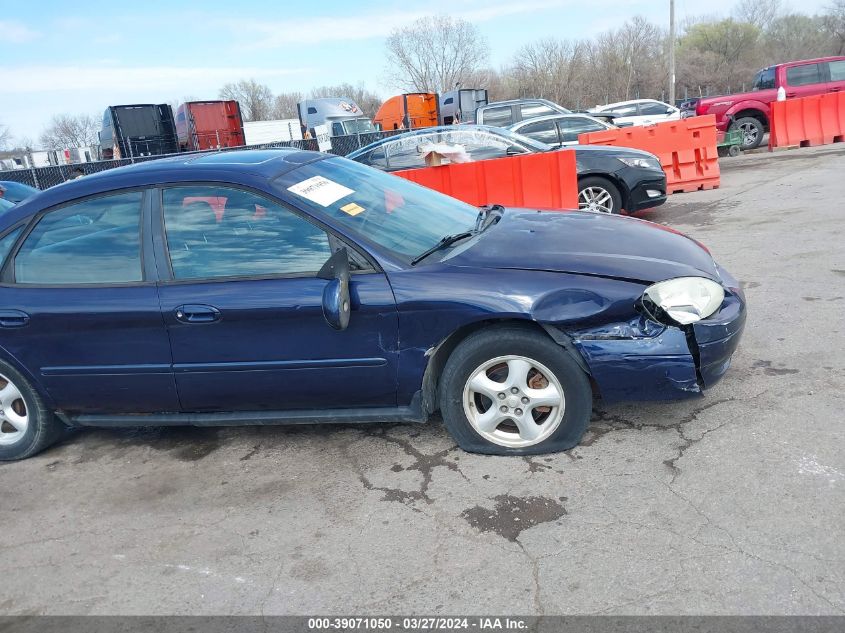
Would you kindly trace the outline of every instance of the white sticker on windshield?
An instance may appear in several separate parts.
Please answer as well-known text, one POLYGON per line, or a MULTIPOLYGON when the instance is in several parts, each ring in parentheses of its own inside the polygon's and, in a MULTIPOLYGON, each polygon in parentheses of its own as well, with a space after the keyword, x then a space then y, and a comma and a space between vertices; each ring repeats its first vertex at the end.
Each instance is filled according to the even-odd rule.
POLYGON ((355 192, 353 190, 330 180, 322 176, 315 176, 287 188, 291 192, 318 204, 324 207, 328 207, 342 198, 355 192))

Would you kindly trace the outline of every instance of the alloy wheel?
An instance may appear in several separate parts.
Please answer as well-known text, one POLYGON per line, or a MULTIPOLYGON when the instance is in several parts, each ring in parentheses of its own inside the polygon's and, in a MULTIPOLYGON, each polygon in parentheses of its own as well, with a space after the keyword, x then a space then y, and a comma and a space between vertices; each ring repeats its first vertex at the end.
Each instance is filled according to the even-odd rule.
POLYGON ((509 355, 494 358, 482 364, 471 373, 463 392, 463 402, 465 415, 472 426, 483 438, 497 445, 513 448, 521 448, 535 445, 547 439, 560 425, 563 419, 565 407, 564 392, 559 381, 549 369, 535 360, 520 355, 509 355))
POLYGON ((758 137, 759 131, 756 125, 752 123, 744 123, 738 126, 743 136, 743 141, 742 145, 745 147, 750 147, 755 145, 758 137))
POLYGON ((613 199, 610 193, 605 188, 594 186, 586 187, 579 192, 579 210, 600 213, 606 213, 610 214, 614 212, 613 203, 613 199))
POLYGON ((29 427, 29 414, 21 392, 7 376, 0 374, 0 445, 11 445, 21 440, 29 427))

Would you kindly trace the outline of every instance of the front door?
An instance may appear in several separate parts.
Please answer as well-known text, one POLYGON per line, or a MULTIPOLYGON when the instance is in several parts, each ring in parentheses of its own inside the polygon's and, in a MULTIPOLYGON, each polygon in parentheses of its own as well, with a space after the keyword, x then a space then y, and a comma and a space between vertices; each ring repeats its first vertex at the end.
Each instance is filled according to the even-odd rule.
POLYGON ((170 338, 179 397, 184 411, 280 410, 396 406, 398 316, 392 292, 384 274, 371 269, 363 258, 355 259, 351 284, 352 312, 349 327, 343 331, 332 330, 322 314, 322 294, 328 282, 315 276, 332 252, 332 241, 324 230, 282 205, 249 191, 215 185, 172 186, 161 191, 161 207, 165 239, 156 253, 171 279, 160 283, 163 316, 170 338))
MULTIPOLYGON (((0 295, 0 345, 44 387, 58 409, 70 412, 107 413, 175 412, 179 409, 171 366, 170 346, 161 316, 154 275, 146 274, 142 254, 142 211, 144 196, 142 191, 129 191, 80 201, 47 212, 40 218, 4 267, 0 295)), ((6 235, 4 253, 16 235, 6 235)))

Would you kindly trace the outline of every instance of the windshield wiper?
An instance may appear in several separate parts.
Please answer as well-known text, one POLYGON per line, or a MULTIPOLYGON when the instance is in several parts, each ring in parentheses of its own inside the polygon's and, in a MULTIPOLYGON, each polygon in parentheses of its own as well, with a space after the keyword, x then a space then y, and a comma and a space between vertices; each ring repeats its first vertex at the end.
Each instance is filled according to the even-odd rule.
POLYGON ((479 207, 479 212, 476 221, 474 231, 479 233, 497 222, 502 216, 505 209, 501 205, 493 204, 479 207))
POLYGON ((416 257, 410 262, 412 267, 430 255, 459 241, 475 234, 475 231, 465 231, 463 232, 444 236, 434 245, 416 257))

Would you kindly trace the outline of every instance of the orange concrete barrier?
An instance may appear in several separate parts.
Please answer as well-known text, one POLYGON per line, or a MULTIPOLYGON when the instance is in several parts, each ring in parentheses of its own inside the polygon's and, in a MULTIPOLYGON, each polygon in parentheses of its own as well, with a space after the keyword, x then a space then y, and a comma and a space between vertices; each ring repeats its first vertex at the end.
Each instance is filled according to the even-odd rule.
POLYGON ((498 204, 505 206, 549 210, 578 208, 578 191, 575 152, 571 150, 530 154, 466 163, 399 171, 394 174, 476 206, 498 204))
POLYGON ((586 145, 606 145, 628 147, 644 150, 657 156, 667 177, 667 193, 674 193, 716 188, 720 185, 715 116, 708 115, 672 121, 663 122, 647 126, 635 126, 589 133, 579 135, 579 143, 586 145))
POLYGON ((845 135, 845 93, 837 92, 823 94, 771 103, 770 119, 769 150, 781 147, 807 147, 842 142, 845 135))

